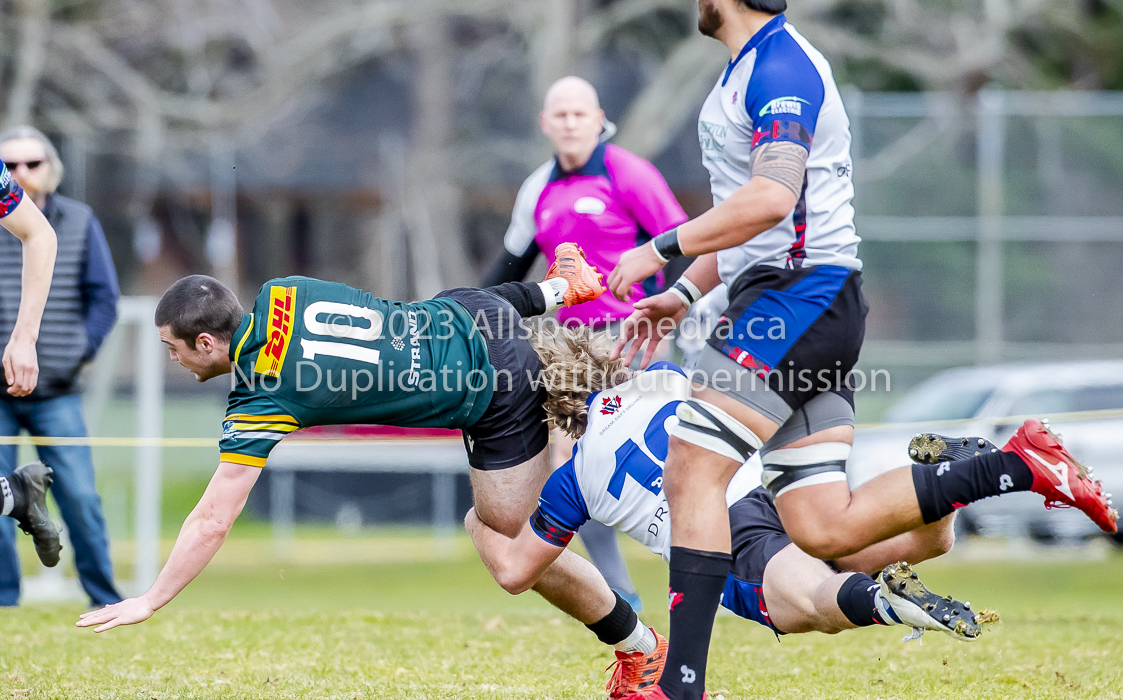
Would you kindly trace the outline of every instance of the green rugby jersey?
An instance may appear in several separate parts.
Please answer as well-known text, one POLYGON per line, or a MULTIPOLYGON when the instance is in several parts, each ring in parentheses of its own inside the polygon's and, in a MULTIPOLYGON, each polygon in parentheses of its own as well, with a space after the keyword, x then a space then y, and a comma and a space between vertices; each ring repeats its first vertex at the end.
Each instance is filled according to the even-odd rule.
POLYGON ((341 424, 379 424, 406 427, 464 428, 473 425, 483 415, 493 395, 494 374, 483 338, 467 309, 447 297, 412 304, 386 300, 343 284, 302 277, 289 277, 266 282, 256 298, 252 313, 245 315, 231 342, 230 354, 234 370, 220 445, 221 461, 263 467, 270 450, 287 434, 301 427, 341 424))

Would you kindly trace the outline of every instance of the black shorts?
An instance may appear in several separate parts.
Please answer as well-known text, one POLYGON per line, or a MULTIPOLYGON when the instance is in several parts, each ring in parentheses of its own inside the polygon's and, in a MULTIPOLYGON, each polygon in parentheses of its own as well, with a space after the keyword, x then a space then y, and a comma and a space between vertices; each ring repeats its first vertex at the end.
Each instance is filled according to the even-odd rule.
POLYGON ((546 390, 540 385, 532 386, 541 369, 541 364, 522 327, 510 321, 518 317, 513 306, 506 300, 489 292, 473 288, 458 288, 442 292, 436 296, 450 298, 464 306, 473 317, 485 340, 490 363, 496 371, 496 386, 488 408, 477 422, 462 431, 471 467, 482 470, 499 470, 513 467, 528 461, 546 448, 549 438, 546 415, 543 405, 546 399, 546 390))
POLYGON ((769 492, 764 487, 758 487, 729 507, 733 562, 723 595, 722 605, 738 615, 755 621, 776 631, 769 617, 763 593, 763 581, 765 569, 771 558, 792 542, 783 527, 769 492))
POLYGON ((729 288, 729 304, 697 363, 693 380, 736 399, 782 426, 803 406, 823 393, 835 394, 845 402, 838 402, 842 410, 832 424, 839 425, 853 423, 853 392, 845 380, 857 362, 863 339, 868 307, 861 293, 861 272, 838 266, 817 266, 789 269, 761 265, 745 271, 729 288))

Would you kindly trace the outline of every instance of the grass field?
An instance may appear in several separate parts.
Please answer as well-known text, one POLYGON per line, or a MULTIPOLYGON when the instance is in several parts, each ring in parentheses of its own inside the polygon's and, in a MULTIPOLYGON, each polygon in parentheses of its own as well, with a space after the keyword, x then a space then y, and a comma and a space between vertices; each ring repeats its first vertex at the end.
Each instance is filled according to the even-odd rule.
MULTIPOLYGON (((492 582, 464 536, 441 547, 423 530, 366 530, 359 538, 343 539, 330 527, 301 526, 294 549, 280 558, 274 553, 267 524, 242 519, 211 567, 167 608, 145 624, 100 635, 73 627, 80 605, 42 606, 0 611, 5 643, 0 654, 0 698, 466 698, 601 698, 611 655, 589 632, 531 594, 511 598, 492 582)), ((811 635, 777 638, 753 623, 727 616, 718 618, 709 681, 711 697, 816 699, 995 698, 1123 698, 1123 551, 1092 549, 1093 559, 1061 549, 1037 552, 1032 561, 979 562, 975 559, 1006 551, 976 544, 919 568, 929 586, 1001 611, 1004 621, 970 646, 930 633, 923 644, 902 644, 903 628, 860 630, 837 636, 811 635)), ((131 576, 131 450, 109 448, 94 450, 120 578, 131 576)), ((216 449, 165 450, 163 514, 165 550, 215 467, 216 449)), ((649 608, 643 618, 665 632, 666 571, 659 559, 625 541, 630 568, 649 608)), ((212 436, 223 411, 221 400, 170 401, 165 412, 166 436, 212 436)), ((131 408, 117 401, 102 418, 101 435, 131 435, 131 408)), ((25 562, 34 561, 26 538, 21 538, 25 562)))
MULTIPOLYGON (((611 654, 588 632, 529 593, 513 599, 493 584, 464 537, 453 542, 448 560, 425 533, 401 531, 354 539, 302 539, 285 559, 277 559, 252 525, 233 537, 210 568, 173 603, 143 625, 99 635, 72 627, 80 607, 62 606, 0 611, 5 643, 0 656, 0 698, 275 698, 601 698, 611 654)), ((711 697, 740 698, 1123 698, 1123 555, 1110 551, 1098 561, 976 563, 961 556, 919 567, 930 586, 1000 610, 1005 620, 969 646, 929 632, 922 645, 901 643, 903 628, 860 630, 838 636, 810 635, 777 638, 753 623, 727 616, 718 618, 709 684, 711 697)), ((665 630, 665 571, 661 561, 630 545, 624 549, 649 610, 644 619, 665 630)))

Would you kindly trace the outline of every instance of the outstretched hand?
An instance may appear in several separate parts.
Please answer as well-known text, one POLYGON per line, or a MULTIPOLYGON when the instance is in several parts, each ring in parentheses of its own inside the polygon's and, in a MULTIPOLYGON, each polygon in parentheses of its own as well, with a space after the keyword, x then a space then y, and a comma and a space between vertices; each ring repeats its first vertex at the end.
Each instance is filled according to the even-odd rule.
POLYGON ((94 629, 94 633, 100 633, 121 625, 130 625, 142 622, 151 617, 155 611, 151 604, 143 597, 128 599, 116 604, 110 605, 81 614, 79 621, 75 624, 79 627, 90 627, 100 625, 94 629))
POLYGON ((612 359, 619 358, 629 341, 633 341, 625 357, 625 363, 630 366, 640 349, 645 348, 640 367, 645 369, 654 357, 659 342, 671 332, 687 313, 688 308, 678 295, 667 292, 640 300, 635 303, 633 313, 621 323, 621 334, 611 354, 612 359))
POLYGON ((627 251, 623 254, 610 274, 608 280, 607 287, 618 300, 626 301, 630 295, 633 285, 649 277, 662 269, 665 263, 657 257, 651 245, 645 244, 627 251))

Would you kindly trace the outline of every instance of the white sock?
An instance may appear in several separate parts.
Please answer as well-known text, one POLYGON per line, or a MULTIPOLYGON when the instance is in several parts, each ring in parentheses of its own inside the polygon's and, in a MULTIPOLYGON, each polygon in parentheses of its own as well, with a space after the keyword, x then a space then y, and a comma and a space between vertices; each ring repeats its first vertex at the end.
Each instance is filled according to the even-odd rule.
POLYGON ((9 515, 12 511, 14 507, 14 495, 7 479, 8 478, 0 477, 0 515, 5 516, 9 515))
POLYGON ((546 302, 547 310, 552 310, 564 305, 564 294, 570 288, 567 279, 556 277, 538 283, 538 285, 543 292, 546 302))
POLYGON ((633 631, 626 639, 614 645, 616 650, 626 653, 630 653, 641 652, 645 655, 653 653, 657 646, 657 641, 654 634, 651 629, 644 625, 642 621, 637 620, 636 628, 633 631))
POLYGON ((875 593, 875 602, 880 616, 886 625, 897 625, 904 624, 894 617, 892 612, 892 607, 888 601, 884 597, 880 590, 875 593))

